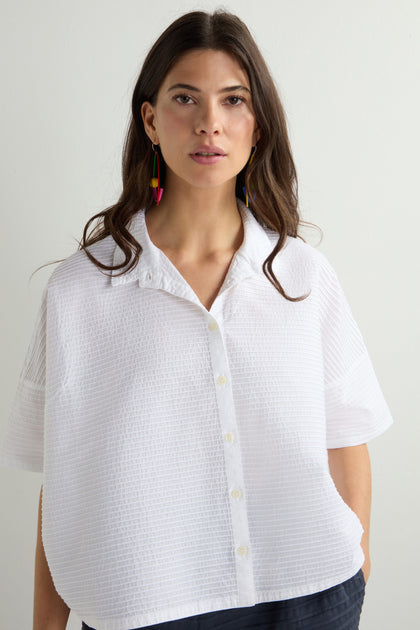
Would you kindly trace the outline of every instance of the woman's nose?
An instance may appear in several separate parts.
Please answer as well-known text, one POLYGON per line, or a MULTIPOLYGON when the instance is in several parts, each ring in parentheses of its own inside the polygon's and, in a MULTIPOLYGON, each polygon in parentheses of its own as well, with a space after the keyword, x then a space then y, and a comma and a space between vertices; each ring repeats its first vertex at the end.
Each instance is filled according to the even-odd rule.
POLYGON ((197 134, 207 134, 211 135, 218 134, 221 129, 221 125, 219 113, 216 106, 209 104, 199 109, 197 119, 195 125, 195 130, 197 134))

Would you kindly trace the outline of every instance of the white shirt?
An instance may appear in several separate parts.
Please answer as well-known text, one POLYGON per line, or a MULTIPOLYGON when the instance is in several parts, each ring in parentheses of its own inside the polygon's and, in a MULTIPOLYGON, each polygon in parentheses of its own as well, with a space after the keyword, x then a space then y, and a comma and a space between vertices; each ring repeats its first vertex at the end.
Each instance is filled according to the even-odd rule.
MULTIPOLYGON (((148 236, 144 211, 137 211, 129 229, 144 249, 138 265, 130 273, 109 279, 79 250, 56 268, 47 284, 32 339, 21 374, 2 451, 2 463, 43 472, 43 536, 45 551, 56 589, 68 606, 96 630, 125 630, 213 611, 302 596, 328 588, 353 576, 363 564, 361 521, 340 497, 329 474, 327 449, 364 443, 383 432, 393 422, 363 340, 333 268, 321 251, 291 236, 275 259, 274 271, 288 295, 299 296, 311 291, 309 298, 296 303, 285 300, 264 275, 261 264, 274 247, 278 235, 260 225, 242 202, 237 202, 244 225, 244 242, 235 254, 220 292, 208 312, 179 272, 148 236)), ((107 264, 125 259, 111 236, 91 246, 92 253, 107 264)))

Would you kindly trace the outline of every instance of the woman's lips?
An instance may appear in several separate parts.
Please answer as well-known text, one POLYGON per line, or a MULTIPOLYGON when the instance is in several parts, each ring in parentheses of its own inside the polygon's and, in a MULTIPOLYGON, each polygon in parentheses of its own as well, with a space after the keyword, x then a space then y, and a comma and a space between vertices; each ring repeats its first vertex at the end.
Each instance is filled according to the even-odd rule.
POLYGON ((205 155, 198 153, 193 153, 195 154, 190 154, 190 157, 197 163, 206 165, 209 164, 214 164, 222 160, 222 159, 226 156, 221 154, 205 155))
POLYGON ((201 145, 195 148, 195 149, 190 155, 194 161, 200 164, 214 164, 218 162, 223 159, 226 155, 222 148, 214 145, 201 145))

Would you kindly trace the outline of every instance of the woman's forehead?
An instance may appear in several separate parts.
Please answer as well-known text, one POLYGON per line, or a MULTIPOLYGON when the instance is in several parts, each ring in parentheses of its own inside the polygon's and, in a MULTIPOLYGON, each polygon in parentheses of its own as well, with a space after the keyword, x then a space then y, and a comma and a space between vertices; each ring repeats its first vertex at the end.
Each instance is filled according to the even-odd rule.
POLYGON ((228 87, 236 85, 243 85, 249 88, 249 80, 246 72, 242 67, 234 56, 223 51, 210 49, 203 50, 192 50, 185 53, 177 60, 164 79, 163 86, 168 88, 171 83, 195 84, 204 86, 208 84, 220 84, 221 87, 228 87))

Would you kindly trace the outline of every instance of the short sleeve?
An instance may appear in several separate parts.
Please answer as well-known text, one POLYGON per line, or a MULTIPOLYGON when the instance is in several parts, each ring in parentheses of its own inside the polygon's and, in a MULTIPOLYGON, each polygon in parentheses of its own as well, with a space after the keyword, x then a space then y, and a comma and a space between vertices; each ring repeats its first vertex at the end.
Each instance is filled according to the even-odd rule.
POLYGON ((321 273, 320 290, 322 321, 322 338, 323 350, 327 448, 338 448, 362 444, 383 433, 394 422, 380 386, 363 338, 336 274, 326 258, 321 273))
POLYGON ((0 447, 0 465, 37 472, 43 472, 44 417, 45 405, 46 371, 46 336, 47 302, 47 286, 43 293, 29 345, 26 353, 13 400, 5 435, 0 447))

